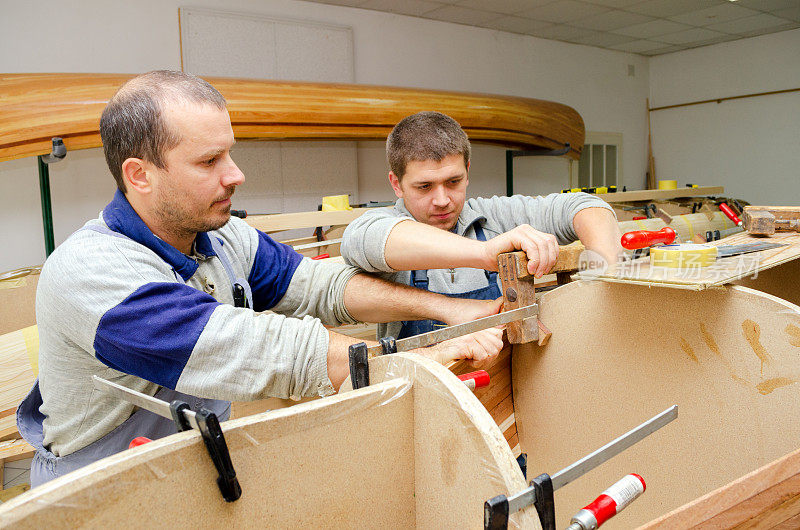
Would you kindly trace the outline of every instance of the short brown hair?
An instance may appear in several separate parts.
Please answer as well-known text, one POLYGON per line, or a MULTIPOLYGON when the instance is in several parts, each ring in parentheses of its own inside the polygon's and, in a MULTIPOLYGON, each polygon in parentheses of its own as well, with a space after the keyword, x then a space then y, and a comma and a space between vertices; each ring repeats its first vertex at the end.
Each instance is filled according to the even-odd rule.
POLYGON ((185 101, 211 104, 220 109, 226 109, 226 100, 211 84, 196 76, 178 71, 159 70, 146 73, 129 80, 113 96, 104 110, 100 120, 100 133, 107 164, 116 181, 118 189, 124 193, 126 189, 121 166, 127 158, 140 158, 161 168, 165 168, 164 153, 178 145, 182 138, 163 119, 164 104, 170 101, 185 101))
POLYGON ((469 165, 471 150, 469 139, 459 124, 452 118, 439 112, 425 111, 408 116, 399 122, 388 136, 386 144, 387 158, 391 170, 398 179, 403 178, 408 162, 431 160, 440 161, 447 156, 456 155, 463 155, 465 167, 469 165))

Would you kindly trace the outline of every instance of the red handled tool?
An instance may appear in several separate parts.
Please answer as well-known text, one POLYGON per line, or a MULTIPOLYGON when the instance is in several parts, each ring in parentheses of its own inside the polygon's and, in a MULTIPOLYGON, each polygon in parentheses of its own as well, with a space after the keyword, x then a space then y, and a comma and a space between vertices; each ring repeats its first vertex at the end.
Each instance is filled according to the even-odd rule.
POLYGON ((675 230, 669 227, 665 227, 660 230, 654 231, 641 230, 628 232, 622 235, 621 240, 621 244, 625 249, 634 250, 649 247, 656 244, 670 244, 675 240, 676 234, 675 230))
POLYGON ((465 383, 468 388, 473 391, 479 388, 490 385, 490 376, 484 369, 464 374, 458 376, 458 379, 465 383))
POLYGON ((129 447, 130 448, 136 447, 151 442, 152 440, 146 437, 140 436, 135 438, 130 442, 129 447))
POLYGON ((645 480, 637 474, 632 473, 627 475, 606 490, 590 504, 586 506, 573 516, 567 530, 593 530, 598 528, 608 520, 619 513, 644 492, 646 488, 645 480))
POLYGON ((321 254, 310 258, 310 259, 315 260, 317 260, 326 259, 330 257, 329 253, 324 253, 326 254, 321 254))
POLYGON ((719 203, 719 208, 726 216, 738 226, 742 226, 743 222, 728 205, 727 203, 719 203))

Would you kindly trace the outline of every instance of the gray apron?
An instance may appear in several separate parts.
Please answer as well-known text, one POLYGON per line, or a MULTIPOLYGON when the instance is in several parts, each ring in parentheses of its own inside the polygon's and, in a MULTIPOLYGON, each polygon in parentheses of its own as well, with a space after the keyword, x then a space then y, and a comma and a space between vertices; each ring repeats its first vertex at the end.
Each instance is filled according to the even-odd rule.
MULTIPOLYGON (((177 429, 173 421, 162 417, 143 409, 136 410, 126 421, 98 440, 81 449, 64 456, 57 456, 43 446, 44 435, 43 428, 44 415, 40 411, 42 399, 37 378, 30 392, 18 407, 16 417, 18 429, 23 438, 36 449, 31 465, 30 482, 32 488, 36 486, 126 449, 134 438, 142 436, 155 440, 176 433, 177 429)), ((216 414, 220 422, 227 420, 230 415, 230 402, 226 401, 200 398, 162 387, 156 393, 154 397, 169 402, 176 400, 184 401, 195 410, 205 408, 216 414)), ((212 235, 210 239, 212 247, 223 265, 233 286, 239 285, 243 290, 249 307, 253 307, 251 289, 246 279, 235 277, 230 261, 216 237, 212 235)), ((82 228, 122 238, 129 239, 125 235, 115 232, 104 226, 91 226, 82 228)), ((176 278, 181 281, 180 276, 176 274, 176 278)))

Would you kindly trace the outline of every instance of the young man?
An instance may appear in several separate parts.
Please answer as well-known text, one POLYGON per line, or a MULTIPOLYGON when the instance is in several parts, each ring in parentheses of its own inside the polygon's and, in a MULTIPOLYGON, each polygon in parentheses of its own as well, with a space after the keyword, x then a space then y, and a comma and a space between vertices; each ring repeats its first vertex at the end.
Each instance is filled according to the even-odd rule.
MULTIPOLYGON (((367 212, 349 225, 344 233, 341 252, 346 262, 368 271, 389 273, 394 281, 455 297, 490 300, 501 296, 496 271, 498 254, 515 250, 525 250, 529 260, 529 271, 539 277, 548 272, 555 263, 559 246, 580 239, 587 248, 599 253, 608 263, 615 263, 622 250, 618 225, 613 211, 603 200, 584 193, 554 194, 543 197, 519 196, 466 199, 470 161, 470 144, 466 134, 455 120, 439 112, 421 112, 405 118, 396 125, 387 140, 387 156, 390 168, 389 181, 398 199, 394 207, 367 212)), ((405 320, 378 327, 379 336, 404 337, 426 332, 441 324, 433 320, 419 321, 405 320)))
MULTIPOLYGON (((182 399, 194 408, 204 406, 227 420, 231 400, 332 394, 348 375, 348 345, 359 341, 328 331, 324 326, 367 320, 380 323, 399 319, 438 318, 454 323, 490 314, 496 309, 482 302, 456 300, 379 280, 347 266, 303 259, 300 255, 230 215, 231 196, 245 178, 229 155, 235 140, 224 98, 204 80, 178 72, 157 71, 134 78, 120 89, 103 112, 100 127, 107 162, 119 190, 100 215, 70 237, 46 260, 38 287, 36 307, 40 338, 39 380, 18 410, 18 430, 38 450, 32 462, 31 483, 36 485, 126 448, 134 436, 157 438, 176 432, 172 422, 93 389, 93 374, 167 401, 182 399)), ((491 329, 420 351, 442 363, 463 357, 479 361, 495 356, 502 346, 500 329, 491 329)))

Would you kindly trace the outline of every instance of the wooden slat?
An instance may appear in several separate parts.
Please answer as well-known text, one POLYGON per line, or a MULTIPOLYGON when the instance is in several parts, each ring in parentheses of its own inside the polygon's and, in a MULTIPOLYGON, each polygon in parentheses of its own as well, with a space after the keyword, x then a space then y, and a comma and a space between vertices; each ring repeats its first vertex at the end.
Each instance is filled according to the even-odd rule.
MULTIPOLYGON (((484 94, 378 86, 215 78, 206 78, 226 97, 235 136, 240 139, 304 139, 341 140, 384 139, 399 120, 408 115, 423 110, 438 110, 451 116, 459 122, 472 140, 523 148, 558 148, 569 142, 572 148, 567 156, 579 159, 584 140, 584 124, 579 114, 570 107, 557 103, 529 98, 484 94)), ((0 108, 0 161, 50 153, 52 136, 62 136, 69 151, 100 146, 99 118, 111 95, 133 75, 115 74, 0 74, 0 91, 3 95, 3 104, 0 108)))

